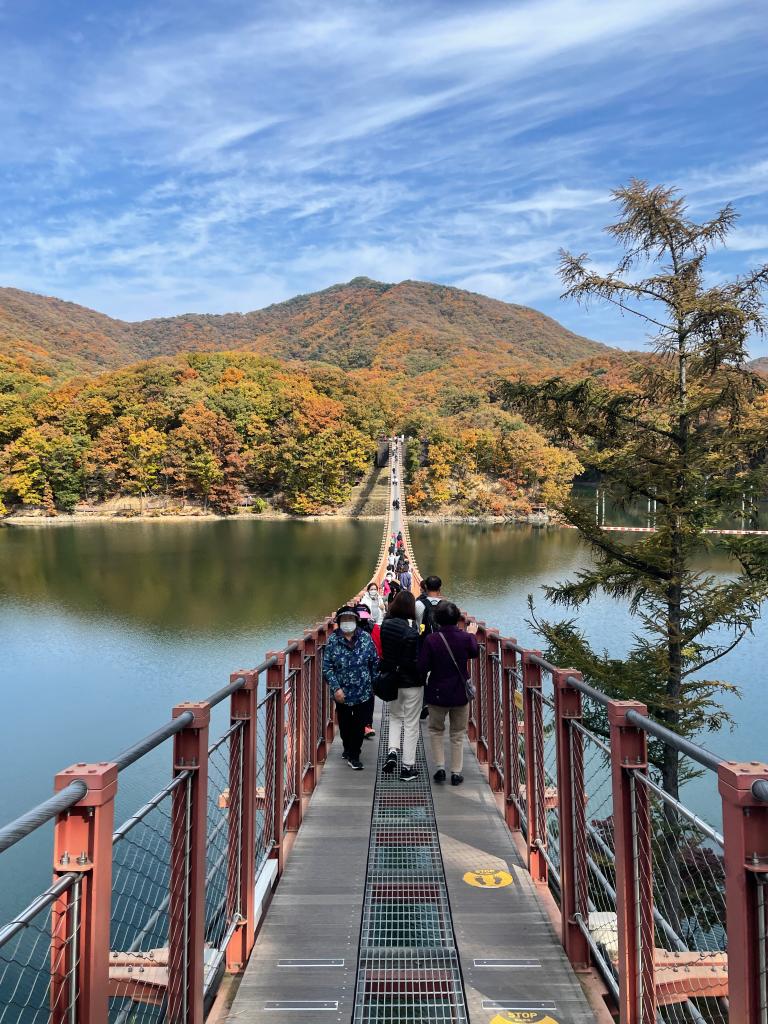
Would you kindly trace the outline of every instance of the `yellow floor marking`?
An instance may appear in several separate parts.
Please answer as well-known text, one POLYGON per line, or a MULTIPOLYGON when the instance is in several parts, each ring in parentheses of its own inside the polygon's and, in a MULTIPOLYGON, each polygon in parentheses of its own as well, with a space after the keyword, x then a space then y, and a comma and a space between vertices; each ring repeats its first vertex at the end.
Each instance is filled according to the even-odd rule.
POLYGON ((514 878, 508 871, 501 869, 492 869, 480 869, 466 872, 463 876, 464 882, 472 886, 482 888, 501 888, 513 884, 514 878))

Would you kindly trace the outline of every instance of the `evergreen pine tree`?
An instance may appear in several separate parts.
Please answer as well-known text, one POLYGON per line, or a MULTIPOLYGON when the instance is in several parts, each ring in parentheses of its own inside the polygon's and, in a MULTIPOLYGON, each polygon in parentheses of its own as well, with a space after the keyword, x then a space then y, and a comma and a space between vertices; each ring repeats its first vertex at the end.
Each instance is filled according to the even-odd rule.
MULTIPOLYGON (((500 385, 505 401, 547 429, 551 437, 575 452, 583 466, 598 473, 612 501, 622 507, 636 501, 655 502, 654 533, 619 537, 595 524, 593 511, 570 498, 559 509, 593 549, 596 564, 546 592, 555 603, 576 610, 599 592, 627 602, 638 626, 631 648, 622 659, 594 650, 574 619, 557 623, 536 621, 560 664, 572 664, 615 697, 644 700, 652 715, 683 736, 718 729, 728 718, 718 699, 727 684, 705 671, 748 634, 768 593, 768 542, 755 536, 715 538, 707 532, 743 515, 756 522, 756 497, 766 494, 768 425, 765 381, 746 366, 748 338, 766 327, 761 293, 768 280, 768 265, 726 283, 707 284, 704 265, 714 246, 724 241, 737 216, 729 205, 704 224, 693 222, 678 191, 636 180, 614 192, 622 215, 607 231, 625 251, 615 270, 602 274, 590 269, 587 256, 562 252, 560 271, 566 298, 607 300, 653 327, 653 352, 632 358, 626 387, 608 387, 597 373, 577 380, 561 376, 534 384, 508 381, 500 385), (696 557, 716 542, 731 561, 727 579, 699 569, 696 557)), ((652 743, 652 754, 666 790, 676 797, 684 774, 675 750, 652 743)))

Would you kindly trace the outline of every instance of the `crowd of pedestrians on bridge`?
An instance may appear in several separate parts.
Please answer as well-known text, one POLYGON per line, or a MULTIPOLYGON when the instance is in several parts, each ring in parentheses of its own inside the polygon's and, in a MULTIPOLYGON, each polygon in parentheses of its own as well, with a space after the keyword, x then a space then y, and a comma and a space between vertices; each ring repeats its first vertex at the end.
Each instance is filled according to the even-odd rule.
POLYGON ((454 786, 463 783, 463 752, 471 695, 468 661, 479 656, 475 624, 465 625, 458 605, 443 597, 441 578, 432 574, 421 581, 418 599, 413 594, 413 579, 401 533, 396 535, 389 548, 387 570, 381 586, 373 579, 357 602, 339 608, 335 617, 337 627, 327 641, 322 670, 335 702, 344 758, 352 770, 363 770, 362 753, 365 740, 375 737, 373 722, 376 694, 388 702, 389 711, 389 742, 383 769, 388 776, 398 772, 404 784, 418 778, 416 755, 421 720, 428 719, 428 734, 435 768, 433 778, 438 784, 447 781, 445 735, 448 724, 450 781, 454 786))

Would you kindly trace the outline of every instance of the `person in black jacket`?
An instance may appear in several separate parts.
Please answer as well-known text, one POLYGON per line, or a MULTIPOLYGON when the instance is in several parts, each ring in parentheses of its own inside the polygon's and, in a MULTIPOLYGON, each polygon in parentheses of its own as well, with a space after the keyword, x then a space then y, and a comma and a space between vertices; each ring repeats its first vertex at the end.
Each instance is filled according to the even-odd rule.
POLYGON ((389 746, 384 768, 384 773, 391 774, 397 768, 398 754, 402 746, 402 763, 400 777, 401 781, 414 781, 417 777, 415 764, 423 690, 423 679, 418 668, 418 630, 414 622, 416 614, 415 599, 410 592, 402 591, 394 599, 381 626, 382 668, 396 673, 398 680, 398 698, 389 704, 389 746))

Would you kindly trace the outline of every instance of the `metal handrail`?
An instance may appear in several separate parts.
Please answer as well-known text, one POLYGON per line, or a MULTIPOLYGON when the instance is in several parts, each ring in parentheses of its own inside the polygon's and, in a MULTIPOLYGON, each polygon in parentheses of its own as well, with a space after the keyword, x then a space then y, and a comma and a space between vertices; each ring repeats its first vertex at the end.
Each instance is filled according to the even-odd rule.
POLYGON ((64 813, 80 801, 88 791, 86 784, 78 779, 54 795, 0 828, 0 854, 58 815, 64 813))
MULTIPOLYGON (((709 770, 717 773, 720 766, 726 759, 683 737, 646 715, 642 715, 633 710, 629 710, 626 715, 627 721, 664 742, 709 770)), ((611 703, 612 698, 573 675, 567 675, 565 681, 567 685, 605 707, 611 703)), ((562 671, 559 667, 511 640, 504 640, 504 648, 526 656, 528 661, 549 672, 562 671)), ((768 782, 758 781, 753 784, 752 791, 756 799, 768 802, 768 782)))

